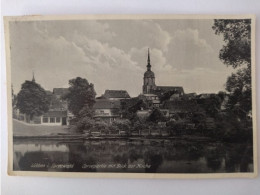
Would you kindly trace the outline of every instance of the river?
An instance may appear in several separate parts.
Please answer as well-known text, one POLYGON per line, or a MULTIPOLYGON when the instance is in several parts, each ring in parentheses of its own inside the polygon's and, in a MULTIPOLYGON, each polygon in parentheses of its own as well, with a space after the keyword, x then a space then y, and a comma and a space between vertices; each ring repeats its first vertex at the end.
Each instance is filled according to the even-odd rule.
POLYGON ((227 144, 216 142, 211 143, 205 142, 186 141, 179 139, 171 140, 149 139, 123 140, 92 140, 60 141, 38 140, 30 140, 14 139, 13 164, 14 171, 50 171, 57 172, 61 171, 66 172, 109 172, 160 173, 220 173, 243 172, 253 172, 253 154, 252 147, 248 144, 227 144))

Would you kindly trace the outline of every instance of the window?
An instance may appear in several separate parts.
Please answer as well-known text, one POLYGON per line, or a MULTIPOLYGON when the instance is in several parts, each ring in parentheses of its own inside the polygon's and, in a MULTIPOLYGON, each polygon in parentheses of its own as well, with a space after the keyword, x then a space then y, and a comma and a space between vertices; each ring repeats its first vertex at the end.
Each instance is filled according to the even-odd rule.
POLYGON ((55 118, 53 117, 50 118, 50 123, 55 123, 55 118))
POLYGON ((60 121, 60 117, 56 117, 56 123, 60 123, 61 119, 60 121))
POLYGON ((48 117, 43 117, 43 123, 48 123, 48 117))

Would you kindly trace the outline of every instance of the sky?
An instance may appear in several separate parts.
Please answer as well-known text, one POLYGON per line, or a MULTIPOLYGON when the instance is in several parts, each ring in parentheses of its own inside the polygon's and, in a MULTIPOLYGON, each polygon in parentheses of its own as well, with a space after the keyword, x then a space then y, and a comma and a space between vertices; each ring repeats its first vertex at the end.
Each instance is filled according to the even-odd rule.
POLYGON ((26 80, 31 80, 33 71, 36 80, 44 89, 52 91, 54 88, 69 87, 68 80, 78 77, 86 78, 89 82, 93 83, 98 97, 107 89, 120 90, 127 90, 130 95, 134 97, 142 93, 143 75, 146 70, 147 60, 147 51, 150 47, 150 55, 152 70, 155 74, 155 82, 157 86, 182 86, 185 93, 216 93, 221 90, 225 90, 225 83, 228 77, 234 70, 221 62, 219 58, 219 52, 224 44, 222 35, 215 35, 214 30, 212 30, 213 20, 200 19, 186 20, 147 20, 97 20, 21 21, 10 22, 11 68, 11 79, 13 86, 14 92, 18 93, 21 88, 21 84, 26 80))

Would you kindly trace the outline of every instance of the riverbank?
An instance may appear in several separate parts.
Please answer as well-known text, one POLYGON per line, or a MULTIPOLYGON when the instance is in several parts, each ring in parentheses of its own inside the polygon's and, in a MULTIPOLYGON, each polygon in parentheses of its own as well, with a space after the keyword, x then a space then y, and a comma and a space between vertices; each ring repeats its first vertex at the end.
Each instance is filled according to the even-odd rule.
POLYGON ((47 140, 45 139, 52 140, 103 140, 107 139, 112 140, 126 139, 131 140, 142 140, 146 139, 155 140, 175 140, 180 139, 190 141, 209 141, 213 139, 212 138, 195 135, 168 136, 164 135, 147 135, 149 134, 139 136, 137 135, 128 136, 124 134, 119 135, 115 134, 106 135, 98 134, 93 136, 88 133, 79 133, 72 130, 66 126, 49 126, 45 125, 29 124, 13 119, 13 139, 28 139, 47 140))

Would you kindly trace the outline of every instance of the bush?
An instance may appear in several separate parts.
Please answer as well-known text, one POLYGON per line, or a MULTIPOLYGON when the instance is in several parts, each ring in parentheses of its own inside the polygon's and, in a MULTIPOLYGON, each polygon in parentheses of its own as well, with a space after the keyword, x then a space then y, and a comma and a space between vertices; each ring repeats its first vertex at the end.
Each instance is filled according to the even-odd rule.
POLYGON ((131 126, 131 124, 130 120, 126 119, 119 119, 117 120, 112 123, 112 127, 114 127, 118 130, 129 131, 131 126))
POLYGON ((93 127, 95 124, 95 120, 91 118, 87 117, 84 117, 82 118, 77 121, 72 121, 72 124, 75 124, 78 130, 88 130, 92 128, 93 128, 93 127))

